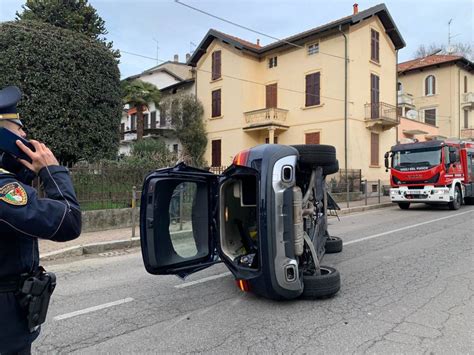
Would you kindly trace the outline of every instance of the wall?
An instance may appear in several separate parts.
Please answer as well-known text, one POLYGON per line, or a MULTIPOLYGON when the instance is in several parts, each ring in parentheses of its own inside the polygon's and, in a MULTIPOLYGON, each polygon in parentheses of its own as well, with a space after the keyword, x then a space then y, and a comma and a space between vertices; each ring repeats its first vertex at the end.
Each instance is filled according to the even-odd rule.
POLYGON ((111 229, 126 228, 132 226, 132 208, 125 208, 123 209, 112 209, 92 211, 88 211, 82 212, 82 233, 111 229))
POLYGON ((402 117, 400 121, 398 140, 409 138, 415 138, 419 141, 426 141, 426 135, 435 136, 439 135, 439 129, 435 126, 414 120, 402 117), (403 133, 404 130, 408 131, 411 130, 418 130, 428 132, 424 134, 419 134, 412 136, 403 133))

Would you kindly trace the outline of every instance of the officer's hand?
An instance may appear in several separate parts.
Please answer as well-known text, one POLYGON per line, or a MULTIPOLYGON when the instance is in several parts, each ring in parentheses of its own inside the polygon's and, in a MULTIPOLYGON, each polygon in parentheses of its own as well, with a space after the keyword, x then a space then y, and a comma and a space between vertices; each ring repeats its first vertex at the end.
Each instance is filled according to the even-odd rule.
POLYGON ((38 174, 41 169, 47 166, 59 165, 59 164, 56 158, 49 148, 46 147, 46 145, 35 140, 30 140, 30 142, 34 147, 36 151, 33 151, 26 146, 19 140, 17 140, 16 143, 19 148, 27 155, 31 158, 32 162, 31 163, 25 160, 19 158, 19 161, 29 169, 38 174))

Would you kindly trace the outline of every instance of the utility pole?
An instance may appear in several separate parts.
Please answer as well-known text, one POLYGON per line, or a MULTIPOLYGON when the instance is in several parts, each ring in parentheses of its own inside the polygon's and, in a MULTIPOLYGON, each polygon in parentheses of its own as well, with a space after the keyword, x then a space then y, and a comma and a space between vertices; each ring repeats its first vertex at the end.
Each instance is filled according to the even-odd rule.
POLYGON ((156 63, 158 66, 159 62, 159 54, 158 56, 159 51, 159 47, 158 43, 159 44, 158 40, 155 40, 157 39, 153 37, 153 39, 156 43, 156 63))
POLYGON ((458 34, 451 36, 451 32, 450 30, 451 24, 453 20, 452 17, 448 22, 448 42, 446 50, 447 54, 450 54, 454 52, 454 48, 451 47, 451 39, 459 35, 460 34, 458 34))

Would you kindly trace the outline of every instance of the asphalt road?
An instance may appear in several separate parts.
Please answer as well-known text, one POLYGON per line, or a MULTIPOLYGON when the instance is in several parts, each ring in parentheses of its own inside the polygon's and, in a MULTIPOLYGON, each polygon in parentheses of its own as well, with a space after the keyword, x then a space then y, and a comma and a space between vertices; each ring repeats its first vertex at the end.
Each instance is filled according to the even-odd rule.
POLYGON ((334 266, 341 272, 342 288, 336 296, 328 300, 275 302, 239 291, 224 266, 220 264, 192 276, 184 282, 173 276, 155 276, 147 274, 143 267, 139 249, 129 251, 123 255, 87 258, 47 266, 57 274, 58 281, 47 322, 33 348, 35 353, 216 353, 295 353, 300 354, 387 353, 465 354, 474 352, 474 308, 473 304, 474 284, 473 240, 474 236, 474 206, 464 206, 459 212, 419 206, 404 212, 395 207, 341 217, 330 221, 330 233, 343 238, 345 245, 342 253, 327 255, 322 264, 334 266))

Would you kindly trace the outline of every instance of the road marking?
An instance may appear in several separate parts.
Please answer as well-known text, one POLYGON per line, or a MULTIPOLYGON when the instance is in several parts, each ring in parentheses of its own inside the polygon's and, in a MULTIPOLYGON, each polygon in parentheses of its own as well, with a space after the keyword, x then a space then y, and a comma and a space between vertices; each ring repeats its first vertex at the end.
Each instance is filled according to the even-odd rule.
POLYGON ((127 298, 120 300, 100 305, 88 308, 73 312, 57 316, 52 319, 56 321, 57 321, 70 318, 81 315, 89 313, 103 309, 111 307, 130 302, 134 301, 134 299, 132 298, 127 298))
POLYGON ((344 246, 346 246, 360 242, 376 238, 390 234, 398 232, 428 224, 446 219, 451 218, 469 213, 474 212, 474 210, 470 210, 468 211, 447 216, 423 222, 408 226, 385 232, 369 236, 343 243, 344 246))
POLYGON ((173 287, 178 288, 184 288, 198 284, 213 280, 221 278, 228 276, 232 274, 231 272, 227 272, 220 274, 211 276, 201 279, 194 281, 189 282, 182 284, 176 285, 173 287))

